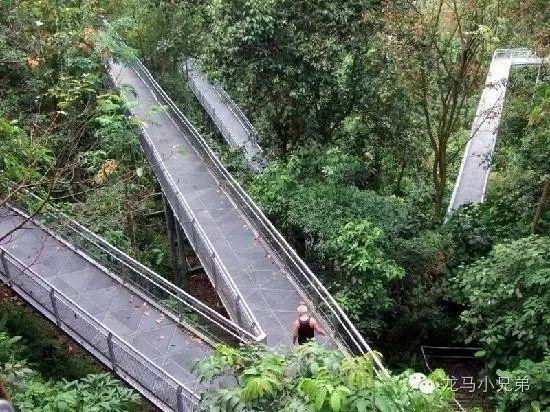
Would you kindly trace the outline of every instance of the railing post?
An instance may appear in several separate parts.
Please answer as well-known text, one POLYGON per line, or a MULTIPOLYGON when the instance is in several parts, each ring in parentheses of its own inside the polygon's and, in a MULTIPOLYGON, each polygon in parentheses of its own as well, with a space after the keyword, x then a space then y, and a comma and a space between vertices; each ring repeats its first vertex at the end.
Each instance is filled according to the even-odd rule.
POLYGON ((179 280, 180 266, 177 241, 177 235, 173 232, 177 231, 173 210, 171 208, 165 195, 163 193, 163 203, 166 220, 166 226, 168 238, 170 249, 171 260, 173 273, 174 277, 174 282, 179 285, 179 280))
POLYGON ((11 279, 11 275, 7 262, 5 249, 0 252, 0 258, 3 268, 4 273, 8 279, 8 284, 10 287, 12 283, 11 279))
POLYGON ((195 223, 195 219, 193 216, 193 219, 191 221, 191 228, 192 246, 196 248, 196 234, 195 223))
POLYGON ((52 288, 49 293, 50 298, 53 310, 55 316, 56 322, 58 326, 61 326, 61 321, 59 315, 56 298, 55 297, 55 290, 52 288))
POLYGON ((181 385, 179 385, 177 391, 177 412, 184 412, 183 397, 183 389, 181 385))
POLYGON ((214 260, 216 257, 215 252, 212 252, 210 258, 211 256, 211 269, 213 281, 213 286, 215 291, 217 291, 218 282, 218 278, 216 274, 216 268, 214 260))
POLYGON ((184 243, 184 234, 183 230, 180 225, 179 222, 175 221, 175 226, 174 228, 176 233, 177 247, 177 259, 179 263, 179 268, 176 278, 176 283, 185 290, 188 290, 189 285, 188 284, 189 279, 188 278, 186 256, 185 248, 184 243))
POLYGON ((240 295, 237 295, 235 300, 236 314, 238 325, 242 325, 242 316, 240 308, 240 302, 241 298, 240 295))
POLYGON ((114 371, 116 371, 116 361, 114 351, 113 344, 112 340, 113 336, 111 332, 110 331, 107 337, 107 342, 110 360, 111 362, 113 372, 114 371))

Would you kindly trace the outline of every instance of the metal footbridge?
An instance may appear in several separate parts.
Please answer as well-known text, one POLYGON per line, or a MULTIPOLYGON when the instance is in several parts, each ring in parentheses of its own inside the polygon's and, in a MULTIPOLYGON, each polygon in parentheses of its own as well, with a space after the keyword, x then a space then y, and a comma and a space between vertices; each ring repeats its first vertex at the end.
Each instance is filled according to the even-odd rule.
POLYGON ((254 336, 108 243, 103 239, 60 212, 52 209, 32 216, 21 204, 0 207, 0 279, 47 318, 162 410, 182 412, 194 410, 198 404, 200 392, 205 388, 191 372, 195 361, 206 357, 215 343, 236 344, 263 340, 261 336, 254 336))
MULTIPOLYGON (((207 144, 141 62, 137 61, 129 65, 111 62, 109 70, 114 83, 123 90, 129 100, 132 114, 141 120, 141 146, 161 185, 170 217, 175 222, 170 239, 187 238, 200 259, 209 278, 233 320, 256 337, 265 333, 265 343, 270 346, 291 344, 291 333, 297 305, 303 300, 315 308, 315 313, 330 334, 327 344, 337 345, 349 352, 359 354, 370 352, 370 348, 330 294, 242 188, 225 168, 207 144), (151 110, 161 104, 164 110, 151 110)), ((378 369, 385 371, 380 363, 378 369)))
MULTIPOLYGON (((203 386, 190 371, 195 361, 209 355, 213 344, 220 342, 231 345, 254 342, 275 346, 290 346, 296 307, 303 301, 309 304, 329 335, 323 344, 338 347, 350 354, 372 353, 371 349, 330 294, 221 163, 206 143, 139 60, 127 66, 111 61, 108 70, 115 85, 120 88, 131 102, 129 111, 140 120, 140 144, 162 188, 165 204, 168 235, 178 280, 185 276, 183 246, 186 240, 192 246, 231 319, 227 319, 180 288, 139 263, 64 214, 50 207, 34 213, 41 201, 28 192, 16 202, 0 207, 0 278, 26 301, 162 410, 183 412, 196 409, 203 386)), ((376 354, 375 369, 378 375, 387 373, 376 354)), ((221 378, 215 385, 224 384, 221 378)))
POLYGON ((470 137, 465 149, 460 168, 447 211, 447 216, 462 205, 469 203, 479 203, 484 201, 490 172, 490 163, 495 146, 508 83, 509 74, 511 66, 538 66, 550 61, 549 58, 542 59, 528 49, 498 49, 494 53, 472 126, 470 137))
POLYGON ((197 68, 196 63, 193 59, 187 59, 182 67, 182 71, 185 72, 189 86, 206 112, 210 117, 219 130, 225 141, 229 146, 242 149, 245 158, 251 170, 256 171, 261 171, 266 167, 267 163, 263 151, 258 143, 258 133, 252 124, 239 107, 225 91, 224 89, 209 81, 207 75, 197 68))

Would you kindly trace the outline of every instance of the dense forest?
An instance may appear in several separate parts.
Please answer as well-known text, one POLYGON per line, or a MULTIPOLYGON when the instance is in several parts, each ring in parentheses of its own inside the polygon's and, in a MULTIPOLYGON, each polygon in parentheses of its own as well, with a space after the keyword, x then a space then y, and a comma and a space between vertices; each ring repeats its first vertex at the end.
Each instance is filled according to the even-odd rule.
MULTIPOLYGON (((310 1, 306 0, 118 1, 72 0, 36 1, 0 0, 0 208, 12 200, 17 192, 28 188, 169 280, 173 280, 160 185, 139 146, 138 129, 143 120, 129 115, 130 103, 112 85, 105 65, 109 59, 130 63, 139 57, 251 196, 311 268, 393 372, 390 378, 375 377, 371 357, 346 358, 338 351, 311 344, 289 351, 252 347, 243 348, 217 347, 212 357, 196 364, 196 373, 203 381, 232 374, 235 386, 206 392, 201 401, 204 410, 301 411, 450 411, 452 395, 444 370, 427 371, 420 347, 474 347, 477 378, 511 384, 527 378, 529 390, 487 390, 475 401, 487 411, 541 411, 550 409, 550 136, 549 128, 550 82, 549 66, 512 68, 496 146, 485 202, 465 205, 447 216, 446 212, 492 55, 497 48, 528 47, 543 57, 549 53, 548 4, 542 0, 310 1), (251 173, 240 150, 229 148, 187 84, 185 65, 189 58, 232 96, 256 127, 268 164, 264 171, 251 173), (407 386, 412 370, 427 373, 437 389, 427 397, 407 386)), ((3 299, 0 306, 0 376, 19 411, 125 411, 147 409, 136 393, 116 381, 88 358, 75 360, 54 337, 41 338, 38 316, 22 308, 17 299, 3 299)))

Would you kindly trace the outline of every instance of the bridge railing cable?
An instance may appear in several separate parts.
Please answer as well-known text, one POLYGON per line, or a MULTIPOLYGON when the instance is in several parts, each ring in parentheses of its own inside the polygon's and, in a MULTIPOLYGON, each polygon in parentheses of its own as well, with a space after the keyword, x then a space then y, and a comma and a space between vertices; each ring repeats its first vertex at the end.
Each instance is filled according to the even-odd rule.
MULTIPOLYGON (((43 200, 30 192, 26 191, 19 196, 17 206, 27 210, 40 204, 42 208, 40 213, 33 216, 33 220, 51 230, 51 234, 71 247, 82 251, 84 259, 92 258, 95 264, 99 263, 112 276, 125 285, 130 287, 146 297, 174 320, 206 340, 211 344, 219 343, 234 344, 257 341, 259 338, 198 300, 120 250, 93 232, 50 205, 43 205, 43 200)), ((19 211, 22 215, 26 213, 19 211)))
POLYGON ((230 198, 248 218, 250 222, 275 253, 286 268, 288 273, 311 303, 315 304, 315 310, 329 327, 337 340, 350 352, 356 354, 372 354, 378 374, 387 374, 386 370, 382 364, 378 355, 374 353, 365 340, 332 296, 302 260, 255 203, 226 169, 208 145, 168 95, 163 90, 146 67, 138 60, 130 64, 134 70, 166 106, 191 145, 197 152, 208 167, 220 186, 230 198))
POLYGON ((0 278, 25 300, 97 358, 144 395, 162 410, 184 412, 196 410, 199 399, 194 392, 127 343, 114 332, 96 320, 86 311, 78 306, 74 302, 55 287, 46 282, 30 267, 26 265, 4 248, 0 248, 0 278))

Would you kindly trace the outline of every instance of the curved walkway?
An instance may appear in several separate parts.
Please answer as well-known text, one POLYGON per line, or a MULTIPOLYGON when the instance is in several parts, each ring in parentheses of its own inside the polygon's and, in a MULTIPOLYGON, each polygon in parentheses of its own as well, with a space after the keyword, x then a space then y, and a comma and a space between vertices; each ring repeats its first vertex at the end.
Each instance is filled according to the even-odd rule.
POLYGON ((269 345, 291 345, 296 306, 304 299, 314 310, 314 315, 328 333, 326 344, 336 345, 353 354, 373 354, 376 374, 385 376, 388 372, 332 296, 215 155, 212 150, 141 62, 136 59, 127 65, 115 61, 109 61, 109 72, 114 85, 121 89, 129 101, 128 109, 137 118, 142 148, 157 177, 172 215, 183 230, 201 262, 214 287, 232 318, 243 328, 269 345))
MULTIPOLYGON (((314 309, 314 315, 329 334, 323 341, 331 346, 336 344, 348 352, 358 354, 373 353, 370 347, 331 295, 259 208, 225 168, 207 144, 139 60, 128 65, 110 61, 110 74, 114 84, 122 90, 130 101, 129 109, 139 120, 141 145, 155 173, 174 216, 183 229, 232 319, 255 336, 264 336, 267 346, 291 345, 296 306, 304 300, 314 309), (161 104, 164 110, 154 110, 161 104)), ((374 354, 375 369, 378 375, 388 374, 379 358, 374 354)))
POLYGON ((531 65, 538 66, 549 60, 537 57, 533 52, 526 49, 498 49, 494 54, 472 126, 470 138, 466 147, 459 172, 453 191, 447 212, 448 216, 454 210, 466 203, 479 203, 484 201, 490 172, 490 162, 494 150, 508 83, 508 78, 511 66, 531 65))

